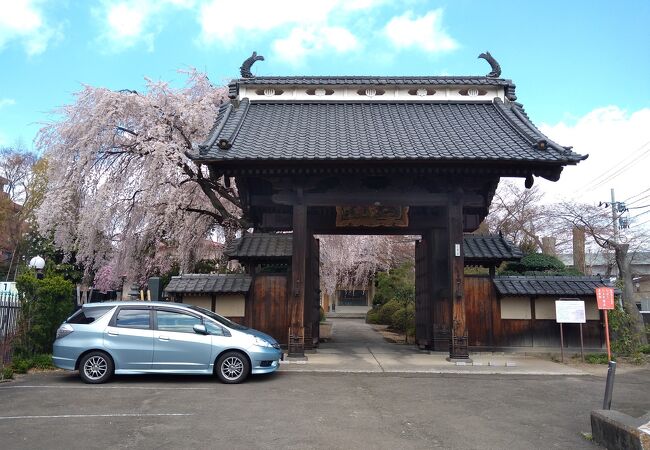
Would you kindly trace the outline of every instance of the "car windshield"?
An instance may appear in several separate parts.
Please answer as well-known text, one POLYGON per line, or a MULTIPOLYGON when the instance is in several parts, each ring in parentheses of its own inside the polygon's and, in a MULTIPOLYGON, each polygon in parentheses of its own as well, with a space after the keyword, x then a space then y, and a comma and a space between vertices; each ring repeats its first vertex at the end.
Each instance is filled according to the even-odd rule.
POLYGON ((238 324, 232 321, 209 310, 196 306, 192 305, 188 305, 188 308, 197 311, 226 326, 233 329, 240 330, 244 330, 248 329, 248 327, 238 324))

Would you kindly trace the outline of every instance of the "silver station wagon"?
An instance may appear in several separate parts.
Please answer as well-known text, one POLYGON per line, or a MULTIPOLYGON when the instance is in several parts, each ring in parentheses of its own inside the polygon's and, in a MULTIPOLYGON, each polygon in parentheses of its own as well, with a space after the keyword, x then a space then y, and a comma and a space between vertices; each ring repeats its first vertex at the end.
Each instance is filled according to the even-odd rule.
POLYGON ((82 380, 87 383, 104 383, 114 374, 136 374, 153 373, 217 375, 222 382, 231 384, 241 382, 250 374, 270 373, 276 371, 283 354, 276 340, 261 332, 242 326, 208 310, 191 305, 159 302, 142 302, 133 301, 86 304, 59 327, 53 347, 53 361, 57 367, 69 370, 78 370, 82 380))

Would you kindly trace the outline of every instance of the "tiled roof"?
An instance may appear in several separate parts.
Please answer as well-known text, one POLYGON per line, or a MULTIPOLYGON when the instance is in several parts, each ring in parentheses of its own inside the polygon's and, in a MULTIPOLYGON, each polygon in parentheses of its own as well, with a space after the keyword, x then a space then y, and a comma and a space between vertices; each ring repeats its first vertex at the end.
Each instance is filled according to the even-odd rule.
POLYGON ((166 293, 211 293, 247 293, 250 288, 251 282, 251 276, 244 274, 187 274, 173 277, 165 289, 166 293))
POLYGON ((255 233, 253 234, 247 234, 233 241, 224 253, 232 259, 255 259, 262 258, 266 259, 271 258, 291 258, 292 254, 292 234, 279 234, 255 233))
MULTIPOLYGON (((599 287, 608 286, 598 277, 584 277, 544 276, 498 276, 494 278, 494 282, 497 292, 503 296, 529 296, 533 295, 556 296, 595 296, 595 288, 599 287)), ((616 292, 621 293, 617 288, 616 292)))
MULTIPOLYGON (((292 234, 282 234, 252 233, 235 240, 225 251, 225 254, 231 258, 240 260, 255 259, 292 258, 292 234)), ((464 235, 464 251, 466 264, 470 265, 474 264, 499 263, 503 261, 518 260, 523 256, 522 252, 515 246, 502 237, 494 235, 486 236, 464 235)))
POLYGON ((488 162, 540 163, 558 166, 575 163, 585 158, 554 143, 542 135, 527 118, 519 104, 511 102, 505 104, 499 99, 487 103, 427 102, 251 102, 244 98, 238 107, 229 106, 221 109, 209 138, 192 156, 201 161, 339 161, 390 160, 440 162, 488 162), (547 140, 548 146, 543 150, 533 147, 541 139, 547 140))
POLYGON ((464 254, 466 264, 482 264, 490 262, 499 263, 503 261, 508 261, 519 260, 524 256, 521 250, 512 243, 501 236, 497 235, 490 235, 486 236, 478 235, 464 235, 464 254))

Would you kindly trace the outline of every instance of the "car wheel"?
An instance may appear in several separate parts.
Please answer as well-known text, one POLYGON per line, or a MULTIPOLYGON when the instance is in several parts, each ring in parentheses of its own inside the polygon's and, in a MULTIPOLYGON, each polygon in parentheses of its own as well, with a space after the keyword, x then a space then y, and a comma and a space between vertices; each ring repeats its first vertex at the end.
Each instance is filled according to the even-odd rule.
POLYGON ((217 361, 217 375, 221 382, 228 384, 235 384, 244 381, 248 375, 250 370, 250 365, 247 358, 241 352, 231 351, 221 355, 217 361))
POLYGON ((79 371, 81 379, 86 383, 94 384, 98 384, 106 382, 113 375, 114 365, 112 360, 106 353, 99 351, 94 351, 84 355, 79 364, 79 371))

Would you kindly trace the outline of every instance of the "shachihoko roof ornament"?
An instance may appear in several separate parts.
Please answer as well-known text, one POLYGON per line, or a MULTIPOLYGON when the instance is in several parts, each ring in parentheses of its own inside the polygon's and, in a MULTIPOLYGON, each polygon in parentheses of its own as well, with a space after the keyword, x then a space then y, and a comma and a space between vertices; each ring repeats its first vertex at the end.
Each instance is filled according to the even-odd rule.
POLYGON ((492 71, 485 76, 491 78, 499 78, 501 74, 501 68, 498 62, 492 56, 489 51, 484 52, 486 53, 481 53, 478 57, 486 60, 490 64, 492 71))
POLYGON ((253 51, 252 55, 244 61, 240 68, 240 73, 243 78, 254 78, 254 76, 250 70, 253 64, 257 61, 263 61, 264 57, 261 55, 257 55, 257 51, 253 51))

